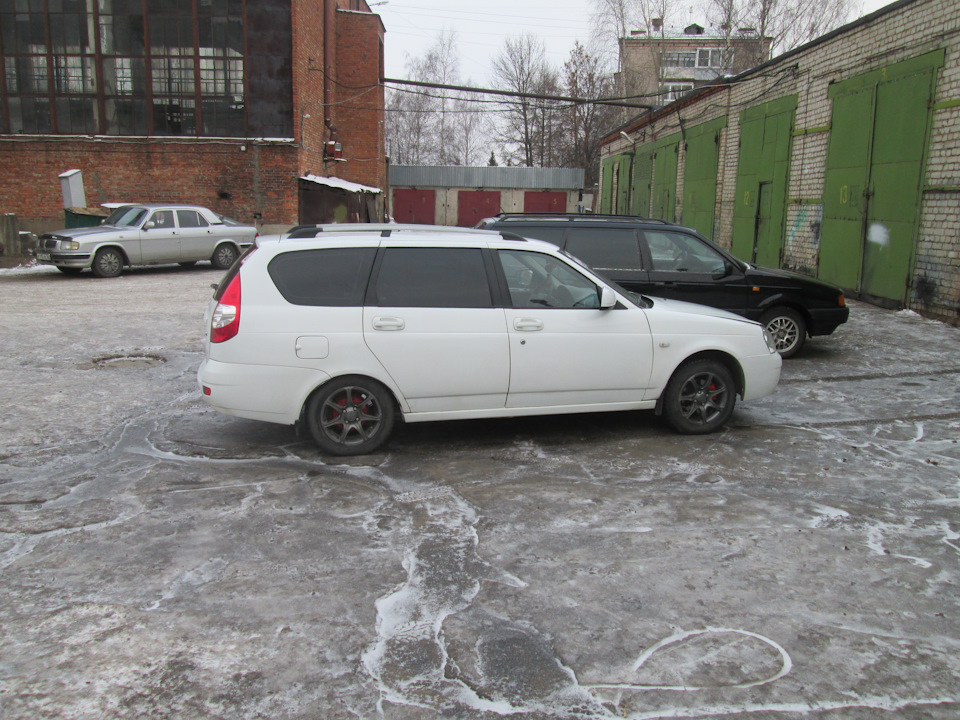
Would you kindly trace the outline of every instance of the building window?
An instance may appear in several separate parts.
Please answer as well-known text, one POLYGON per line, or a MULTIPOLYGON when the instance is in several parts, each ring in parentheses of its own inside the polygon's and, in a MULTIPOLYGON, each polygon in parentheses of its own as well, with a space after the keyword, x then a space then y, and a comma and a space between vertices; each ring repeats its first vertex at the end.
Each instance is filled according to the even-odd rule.
POLYGON ((724 65, 724 58, 725 52, 721 49, 710 49, 704 48, 697 51, 697 67, 706 68, 722 68, 724 65))
POLYGON ((695 67, 697 64, 697 53, 692 51, 690 52, 668 52, 664 53, 664 66, 669 67, 695 67))
POLYGON ((4 95, 0 98, 0 132, 129 135, 198 135, 242 137, 246 134, 246 34, 244 24, 244 0, 1 0, 0 5, 0 46, 3 50, 4 95))
POLYGON ((666 103, 674 101, 678 99, 686 92, 694 88, 693 83, 665 83, 661 89, 662 100, 666 103))

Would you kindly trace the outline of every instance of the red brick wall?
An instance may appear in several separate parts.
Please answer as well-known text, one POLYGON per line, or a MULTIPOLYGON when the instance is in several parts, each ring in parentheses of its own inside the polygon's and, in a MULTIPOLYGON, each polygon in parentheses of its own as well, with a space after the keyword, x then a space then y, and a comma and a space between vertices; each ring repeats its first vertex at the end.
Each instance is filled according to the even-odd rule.
POLYGON ((187 139, 178 141, 132 138, 122 140, 75 138, 38 138, 0 141, 0 212, 16 214, 22 228, 38 223, 62 220, 64 216, 59 174, 76 168, 82 170, 87 205, 94 208, 105 202, 181 202, 201 205, 244 222, 253 222, 255 213, 261 213, 263 224, 292 222, 297 214, 296 147, 289 143, 260 144, 248 140, 211 141, 187 139))
POLYGON ((336 103, 332 109, 334 124, 343 147, 344 162, 328 168, 327 174, 386 190, 386 176, 384 136, 384 90, 379 81, 382 74, 382 54, 380 47, 383 40, 383 26, 378 15, 352 12, 338 12, 336 27, 337 66, 336 103))

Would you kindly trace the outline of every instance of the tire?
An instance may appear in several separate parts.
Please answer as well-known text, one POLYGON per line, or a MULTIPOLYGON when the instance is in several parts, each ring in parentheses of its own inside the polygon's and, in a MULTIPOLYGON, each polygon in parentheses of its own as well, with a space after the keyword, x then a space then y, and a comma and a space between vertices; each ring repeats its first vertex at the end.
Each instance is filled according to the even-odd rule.
POLYGON ((804 318, 795 310, 785 307, 777 307, 765 312, 760 318, 760 322, 775 339, 778 353, 784 358, 792 357, 802 348, 806 338, 806 324, 804 318))
POLYGON ((716 431, 728 420, 734 409, 736 401, 736 388, 732 375, 722 363, 708 359, 686 362, 677 369, 666 386, 662 408, 667 422, 677 431, 684 434, 704 434, 716 431))
POLYGON ((78 275, 82 272, 82 268, 70 267, 60 266, 56 266, 59 271, 67 275, 78 275))
POLYGON ((312 396, 307 405, 307 423, 315 443, 324 451, 332 455, 345 456, 359 455, 372 452, 386 442, 392 432, 395 416, 395 409, 392 395, 382 384, 372 379, 359 376, 345 376, 331 381, 312 396))
POLYGON ((223 243, 215 249, 210 261, 214 268, 222 270, 226 270, 231 267, 238 257, 238 252, 235 246, 230 243, 223 243))
POLYGON ((120 251, 114 248, 102 248, 95 253, 91 268, 93 275, 99 278, 111 278, 119 276, 122 271, 124 263, 124 259, 120 251))

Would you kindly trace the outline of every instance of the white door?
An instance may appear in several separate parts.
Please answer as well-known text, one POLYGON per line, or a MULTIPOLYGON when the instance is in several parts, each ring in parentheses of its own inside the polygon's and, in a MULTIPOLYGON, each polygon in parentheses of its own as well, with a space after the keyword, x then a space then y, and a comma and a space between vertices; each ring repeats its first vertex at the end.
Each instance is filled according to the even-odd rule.
POLYGON ((596 283, 577 269, 550 255, 530 251, 500 250, 499 256, 505 273, 513 307, 505 310, 510 341, 511 371, 507 406, 512 408, 556 406, 592 406, 642 401, 650 379, 653 349, 649 327, 644 313, 638 308, 619 303, 616 308, 599 309, 599 289, 596 283))
POLYGON ((415 248, 394 247, 386 249, 374 279, 371 298, 375 304, 364 307, 364 335, 366 343, 401 391, 413 413, 504 408, 509 377, 509 352, 504 310, 493 306, 492 294, 482 251, 476 248, 415 248))

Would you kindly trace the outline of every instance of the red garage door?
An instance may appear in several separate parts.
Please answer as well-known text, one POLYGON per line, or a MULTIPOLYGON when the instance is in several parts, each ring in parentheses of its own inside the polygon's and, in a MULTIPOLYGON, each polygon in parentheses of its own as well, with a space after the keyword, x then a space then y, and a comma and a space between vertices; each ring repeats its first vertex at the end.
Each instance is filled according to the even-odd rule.
POLYGON ((524 194, 524 211, 529 213, 566 212, 566 206, 567 196, 565 192, 529 191, 524 194))
POLYGON ((500 191, 473 191, 461 190, 458 194, 458 220, 457 225, 463 227, 473 227, 482 219, 496 215, 500 212, 500 205, 501 195, 500 191))
POLYGON ((395 188, 393 192, 393 216, 396 222, 401 223, 426 224, 431 225, 435 224, 435 190, 429 189, 413 189, 395 188))

